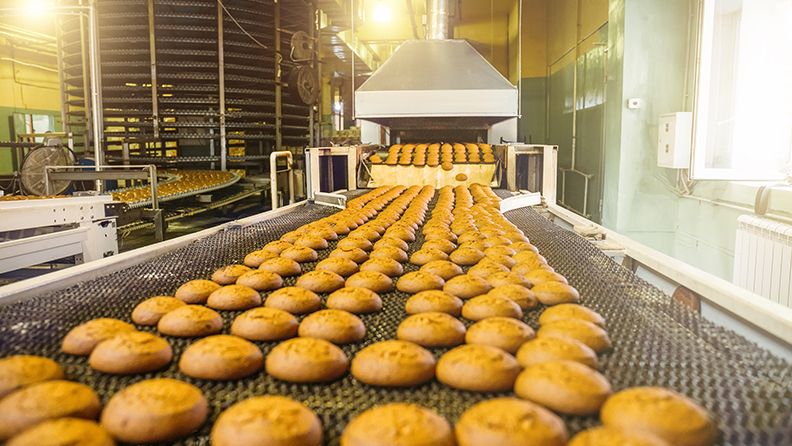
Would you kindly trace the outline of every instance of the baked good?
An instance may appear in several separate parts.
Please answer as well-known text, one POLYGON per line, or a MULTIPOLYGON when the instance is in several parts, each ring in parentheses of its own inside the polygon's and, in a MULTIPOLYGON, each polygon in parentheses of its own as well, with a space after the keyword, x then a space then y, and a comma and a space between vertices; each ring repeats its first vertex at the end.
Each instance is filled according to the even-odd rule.
POLYGON ((95 392, 89 387, 79 383, 60 380, 50 380, 29 385, 9 394, 0 401, 0 441, 5 440, 41 422, 51 419, 67 417, 94 419, 100 414, 100 401, 95 392))
POLYGON ((410 257, 410 263, 421 266, 433 261, 440 260, 447 260, 449 256, 444 252, 440 250, 433 248, 421 248, 413 253, 410 257))
POLYGON ((580 301, 580 296, 577 290, 573 287, 561 282, 556 282, 550 281, 537 284, 531 289, 539 301, 543 304, 548 306, 566 303, 576 303, 580 301))
POLYGON ((457 317, 461 315, 461 310, 463 303, 460 299, 456 297, 439 290, 429 290, 420 292, 410 297, 405 304, 405 311, 409 314, 415 314, 429 312, 437 312, 446 313, 452 316, 457 317))
POLYGON ((466 344, 455 348, 442 355, 438 361, 436 372, 437 380, 456 389, 484 392, 497 392, 511 390, 521 369, 515 358, 506 352, 496 347, 485 345, 466 344))
POLYGON ((509 273, 509 268, 501 264, 495 262, 486 258, 469 268, 468 273, 470 275, 480 277, 486 279, 495 274, 500 273, 509 273))
POLYGON ((196 305, 186 305, 175 310, 167 314, 161 318, 157 326, 159 332, 167 335, 179 337, 199 337, 219 333, 223 327, 223 319, 221 315, 212 309, 196 305))
POLYGON ((300 264, 294 260, 282 257, 276 257, 264 261, 259 267, 260 270, 268 271, 277 274, 282 277, 287 277, 301 274, 302 270, 300 264))
POLYGON ((372 242, 368 239, 360 237, 346 237, 338 242, 336 246, 338 248, 357 248, 361 249, 365 251, 370 251, 373 247, 372 242))
POLYGON ((406 387, 418 385, 426 382, 434 378, 435 360, 432 353, 416 344, 410 342, 398 340, 387 340, 370 345, 357 352, 351 363, 351 373, 357 379, 367 384, 388 387, 406 387))
POLYGON ((349 233, 348 237, 353 238, 360 238, 368 240, 371 242, 380 239, 381 233, 373 228, 369 227, 362 226, 349 233))
POLYGON ((353 261, 358 264, 362 263, 369 259, 369 255, 363 250, 359 248, 337 248, 329 254, 329 258, 338 257, 345 258, 353 261))
POLYGON ((539 254, 539 250, 535 246, 528 242, 524 241, 519 241, 513 243, 509 246, 519 252, 513 256, 515 260, 519 263, 526 261, 530 261, 537 254, 539 254))
POLYGON ((507 298, 486 294, 467 300, 462 307, 462 316, 467 319, 477 321, 487 318, 496 316, 521 319, 523 315, 521 308, 513 301, 507 298))
POLYGON ((174 297, 166 296, 156 296, 147 299, 139 303, 134 309, 131 316, 132 321, 138 325, 155 326, 163 315, 180 307, 186 305, 185 302, 174 297))
POLYGON ((456 264, 464 266, 473 265, 477 263, 484 258, 484 253, 480 250, 470 247, 459 247, 449 255, 449 259, 456 264))
POLYGON ((245 446, 250 445, 273 446, 321 446, 323 437, 321 422, 314 412, 295 400, 280 396, 268 395, 250 398, 233 405, 220 414, 211 431, 211 444, 215 446, 245 446))
POLYGON ((518 262, 512 267, 512 271, 516 273, 524 275, 536 269, 539 269, 547 265, 547 262, 545 258, 539 254, 528 251, 532 254, 528 255, 522 255, 523 260, 518 262))
POLYGON ((305 273, 297 279, 296 286, 318 293, 330 293, 344 286, 344 278, 334 272, 323 270, 316 270, 305 273))
POLYGON ((587 321, 595 324, 601 327, 605 327, 605 319, 598 313, 588 308, 575 304, 559 304, 545 309, 540 316, 538 321, 540 325, 546 324, 565 319, 578 319, 587 321))
POLYGON ((281 257, 293 260, 299 263, 304 263, 313 262, 318 259, 318 253, 311 248, 303 246, 293 246, 283 251, 280 255, 281 257))
MULTIPOLYGON (((303 235, 294 242, 294 247, 305 247, 310 248, 313 250, 322 250, 327 248, 328 244, 327 240, 322 237, 313 235, 303 235)), ((283 253, 280 254, 283 255, 283 253)))
POLYGON ((231 326, 231 334, 246 339, 254 341, 273 341, 287 339, 296 336, 299 324, 296 318, 292 314, 276 308, 260 307, 246 311, 235 318, 231 326))
POLYGON ((236 283, 237 285, 249 287, 257 291, 268 291, 277 289, 283 286, 283 280, 281 276, 276 273, 265 270, 258 269, 246 273, 239 277, 236 283))
POLYGON ((184 437, 198 430, 206 420, 208 413, 208 403, 200 389, 183 381, 166 378, 158 378, 138 382, 119 391, 110 399, 101 417, 101 425, 118 440, 128 443, 145 443, 170 442, 184 437))
POLYGON ((599 427, 590 428, 580 432, 573 437, 568 444, 568 446, 674 446, 659 437, 640 431, 613 427, 597 426, 599 427))
POLYGON ((602 423, 607 427, 641 431, 654 435, 675 446, 710 446, 715 444, 718 434, 716 426, 706 410, 690 399, 669 389, 658 387, 636 387, 617 392, 605 402, 600 413, 602 423))
POLYGON ((540 269, 535 269, 522 276, 535 286, 541 284, 545 282, 554 282, 567 283, 566 278, 560 274, 543 268, 538 268, 540 269))
POLYGON ((227 285, 235 283, 238 278, 243 274, 251 270, 251 268, 244 265, 234 264, 225 266, 217 270, 211 275, 211 280, 221 285, 227 285))
POLYGON ((0 359, 0 399, 9 394, 26 386, 40 382, 52 380, 59 380, 64 378, 64 372, 60 365, 56 362, 48 358, 29 355, 14 355, 0 359))
POLYGON ((479 321, 468 328, 466 333, 465 340, 467 344, 474 344, 489 345, 500 348, 508 353, 515 354, 521 345, 527 341, 534 338, 535 334, 532 328, 526 324, 516 319, 503 317, 490 317, 479 321))
POLYGON ((188 304, 201 304, 205 303, 209 295, 221 287, 222 286, 212 281, 201 279, 197 279, 185 283, 178 288, 174 295, 178 299, 183 301, 188 304))
POLYGON ((182 354, 179 363, 179 368, 181 372, 190 377, 211 380, 233 380, 243 378, 260 370, 263 365, 263 355, 260 349, 252 343, 240 337, 227 335, 215 335, 198 340, 186 348, 182 354))
POLYGON ((278 257, 278 253, 270 251, 262 250, 259 250, 248 253, 243 260, 243 264, 251 268, 257 268, 266 260, 271 258, 278 257))
POLYGON ((409 248, 409 244, 405 241, 401 239, 395 237, 389 236, 384 236, 373 245, 373 249, 377 249, 385 247, 395 247, 402 250, 406 252, 409 248))
MULTIPOLYGON (((458 247, 453 241, 446 239, 433 239, 426 241, 422 244, 422 248, 428 248, 437 249, 448 254, 454 251, 458 247)), ((450 233, 452 235, 454 234, 450 233)))
POLYGON ((457 319, 449 314, 437 312, 424 312, 409 316, 400 323, 397 329, 397 338, 401 340, 409 341, 425 347, 446 347, 455 346, 463 343, 465 334, 465 326, 457 319))
POLYGON ((94 421, 77 418, 66 417, 45 421, 34 426, 11 438, 5 445, 10 446, 115 446, 115 442, 106 430, 94 421))
POLYGON ((511 257, 515 255, 517 251, 510 247, 506 245, 495 245, 497 246, 492 246, 484 250, 485 258, 490 257, 494 259, 502 256, 511 257))
POLYGON ((533 284, 521 276, 510 272, 497 272, 486 277, 490 284, 493 288, 505 285, 515 284, 516 285, 520 285, 525 287, 529 287, 533 284))
POLYGON ((531 309, 536 307, 538 303, 535 295, 531 290, 521 285, 513 284, 508 284, 496 287, 489 291, 487 295, 507 298, 515 302, 523 310, 531 309))
POLYGON ((317 271, 329 271, 343 277, 347 277, 359 271, 359 267, 358 264, 351 260, 346 258, 336 257, 329 257, 319 262, 314 269, 317 271))
MULTIPOLYGON (((496 253, 486 254, 486 250, 494 248, 492 247, 484 249, 485 255, 484 259, 486 259, 490 261, 504 266, 510 269, 516 265, 516 261, 510 256, 496 253)), ((496 247, 502 247, 501 245, 496 247)))
POLYGON ((445 281, 457 276, 464 274, 464 272, 461 267, 447 260, 434 260, 423 265, 420 269, 420 271, 436 275, 443 279, 445 281))
POLYGON ((400 291, 408 293, 416 293, 428 290, 438 290, 442 289, 445 282, 441 277, 431 273, 422 271, 414 271, 406 274, 399 278, 396 284, 396 288, 400 291))
POLYGON ((537 336, 542 337, 546 336, 571 338, 579 341, 586 345, 596 352, 600 353, 611 349, 611 342, 605 330, 598 326, 587 321, 576 319, 565 319, 541 325, 537 332, 537 336))
POLYGON ((572 338, 547 336, 530 340, 522 345, 517 352, 516 358, 523 367, 528 367, 535 364, 549 361, 564 360, 575 361, 594 369, 598 368, 598 362, 596 353, 586 345, 572 338))
POLYGON ((408 256, 406 252, 397 247, 393 246, 386 246, 381 248, 377 248, 372 251, 369 258, 383 258, 395 260, 402 263, 408 261, 408 256))
POLYGON ((363 339, 366 333, 366 328, 362 321, 353 314, 342 310, 332 309, 328 309, 318 311, 307 316, 301 321, 298 331, 299 336, 304 337, 323 339, 331 342, 335 344, 347 344, 357 342, 363 339))
POLYGON ((266 307, 279 309, 292 314, 304 314, 316 311, 321 307, 321 299, 317 294, 309 290, 298 287, 285 287, 271 293, 266 299, 264 304, 266 307))
POLYGON ((563 446, 567 444, 568 433, 562 419, 544 408, 531 402, 509 397, 486 400, 473 405, 463 413, 456 424, 455 429, 458 446, 474 446, 487 445, 510 446, 525 446, 529 445, 544 446, 563 446))
POLYGON ((300 337, 283 341, 272 349, 266 358, 266 372, 274 377, 285 381, 303 383, 332 381, 339 378, 345 374, 348 368, 349 362, 345 354, 340 348, 329 342, 322 339, 300 337))
POLYGON ((100 342, 123 332, 135 331, 135 326, 116 319, 104 318, 98 318, 79 325, 71 329, 64 338, 62 342, 62 349, 64 353, 85 356, 89 355, 96 345, 100 342))
POLYGON ((488 281, 480 277, 468 274, 457 276, 447 281, 443 287, 443 291, 447 293, 455 296, 461 299, 468 299, 488 293, 492 288, 488 281))
POLYGON ((450 425, 443 417, 431 410, 415 404, 407 403, 391 403, 385 405, 377 406, 363 412, 351 420, 345 428, 341 438, 341 446, 455 446, 454 436, 450 425))
MULTIPOLYGON (((415 241, 415 231, 413 228, 401 225, 395 224, 388 228, 385 234, 389 236, 401 239, 407 242, 411 242, 415 241)), ((405 212, 405 218, 407 215, 405 212)))
POLYGON ((145 373, 161 369, 170 363, 173 357, 173 351, 167 341, 153 334, 145 332, 125 332, 103 341, 96 346, 89 357, 89 364, 93 369, 106 373, 123 375, 145 373))
POLYGON ((515 393, 522 398, 532 401, 559 413, 574 415, 588 415, 597 413, 602 405, 611 393, 611 387, 606 378, 594 370, 582 364, 572 361, 558 360, 544 362, 532 365, 525 368, 518 377, 514 389, 515 393))
POLYGON ((393 289, 393 281, 387 275, 374 271, 360 271, 346 279, 346 287, 357 287, 366 288, 378 293, 382 293, 390 291, 393 289))
POLYGON ((366 288, 352 287, 344 287, 330 294, 327 299, 326 304, 327 308, 341 310, 356 314, 363 314, 376 312, 382 310, 382 301, 378 294, 366 288))
POLYGON ((212 293, 207 300, 207 306, 214 309, 221 310, 245 310, 251 308, 256 307, 261 305, 261 296, 255 289, 241 285, 229 285, 221 288, 212 293))
POLYGON ((276 240, 266 244, 262 249, 263 250, 273 252, 279 254, 285 250, 293 246, 293 244, 284 240, 276 240))
POLYGON ((391 277, 399 276, 404 273, 402 264, 395 260, 386 258, 372 258, 360 265, 360 271, 373 271, 381 273, 391 277))

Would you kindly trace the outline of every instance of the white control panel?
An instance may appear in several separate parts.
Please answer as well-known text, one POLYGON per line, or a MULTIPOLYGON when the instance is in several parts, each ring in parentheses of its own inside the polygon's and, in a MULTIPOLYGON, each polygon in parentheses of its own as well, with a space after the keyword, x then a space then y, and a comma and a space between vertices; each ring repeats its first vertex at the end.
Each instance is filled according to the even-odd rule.
POLYGON ((692 137, 693 118, 691 112, 679 112, 675 113, 665 114, 660 116, 658 128, 658 143, 657 162, 659 167, 678 169, 686 169, 690 167, 690 160, 692 137))

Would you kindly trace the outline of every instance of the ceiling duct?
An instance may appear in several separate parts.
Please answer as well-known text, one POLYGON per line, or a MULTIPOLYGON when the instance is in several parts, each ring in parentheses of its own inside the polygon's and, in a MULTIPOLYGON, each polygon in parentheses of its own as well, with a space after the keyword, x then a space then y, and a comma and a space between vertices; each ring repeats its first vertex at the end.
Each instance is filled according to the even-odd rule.
POLYGON ((445 40, 449 38, 449 15, 450 17, 448 0, 428 0, 427 10, 428 12, 428 24, 426 36, 427 40, 445 40))

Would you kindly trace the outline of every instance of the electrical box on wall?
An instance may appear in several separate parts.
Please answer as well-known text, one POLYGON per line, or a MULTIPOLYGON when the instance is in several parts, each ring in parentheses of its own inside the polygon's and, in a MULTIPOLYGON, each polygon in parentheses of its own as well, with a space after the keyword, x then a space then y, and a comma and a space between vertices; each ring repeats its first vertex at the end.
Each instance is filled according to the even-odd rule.
POLYGON ((678 169, 686 169, 690 167, 690 159, 692 139, 693 118, 691 112, 679 112, 661 115, 659 120, 658 137, 658 145, 657 162, 659 167, 678 169))

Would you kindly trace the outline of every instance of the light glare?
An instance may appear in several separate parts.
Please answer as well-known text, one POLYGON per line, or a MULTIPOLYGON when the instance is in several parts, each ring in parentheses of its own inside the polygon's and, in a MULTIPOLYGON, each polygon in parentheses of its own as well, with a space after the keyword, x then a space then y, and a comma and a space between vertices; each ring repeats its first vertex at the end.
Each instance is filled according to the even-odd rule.
POLYGON ((24 3, 24 7, 25 15, 30 18, 41 18, 47 16, 51 11, 51 7, 52 5, 50 1, 42 0, 26 0, 24 3))
POLYGON ((373 20, 378 23, 382 23, 391 21, 392 17, 392 13, 391 8, 386 4, 382 2, 376 4, 373 10, 373 20))

